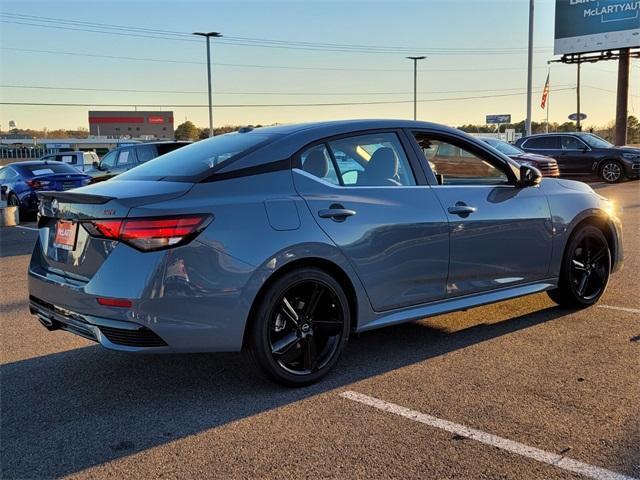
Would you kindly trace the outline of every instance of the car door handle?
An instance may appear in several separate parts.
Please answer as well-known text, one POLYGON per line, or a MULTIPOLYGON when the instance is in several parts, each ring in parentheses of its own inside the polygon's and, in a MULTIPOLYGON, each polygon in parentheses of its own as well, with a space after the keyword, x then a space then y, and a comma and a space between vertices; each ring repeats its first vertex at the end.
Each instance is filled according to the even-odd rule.
POLYGON ((330 218, 336 221, 340 222, 345 221, 347 217, 352 216, 356 214, 356 210, 346 209, 341 205, 337 205, 333 204, 335 205, 331 205, 329 209, 323 209, 318 212, 319 218, 330 218))
POLYGON ((457 202, 455 206, 448 207, 448 213, 463 216, 467 216, 472 213, 476 212, 476 208, 465 204, 462 202, 457 202))

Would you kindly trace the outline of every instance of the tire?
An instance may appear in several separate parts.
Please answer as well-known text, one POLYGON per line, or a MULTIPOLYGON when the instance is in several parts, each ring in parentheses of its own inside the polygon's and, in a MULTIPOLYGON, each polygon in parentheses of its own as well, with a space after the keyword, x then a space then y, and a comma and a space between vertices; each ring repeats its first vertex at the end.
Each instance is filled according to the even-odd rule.
POLYGON ((609 245, 602 231, 593 225, 586 225, 581 227, 572 234, 569 240, 563 257, 558 287, 547 292, 550 298, 560 306, 571 308, 585 308, 597 303, 606 290, 609 278, 611 266, 611 254, 609 245))
POLYGON ((324 377, 335 365, 348 340, 351 320, 348 301, 343 289, 335 279, 322 270, 315 268, 302 268, 285 274, 271 285, 259 301, 252 320, 248 341, 248 353, 259 370, 269 378, 286 386, 299 387, 309 385, 324 377))
POLYGON ((618 161, 612 160, 605 160, 600 168, 600 176, 605 182, 610 183, 616 183, 620 181, 624 178, 624 171, 622 165, 618 161))

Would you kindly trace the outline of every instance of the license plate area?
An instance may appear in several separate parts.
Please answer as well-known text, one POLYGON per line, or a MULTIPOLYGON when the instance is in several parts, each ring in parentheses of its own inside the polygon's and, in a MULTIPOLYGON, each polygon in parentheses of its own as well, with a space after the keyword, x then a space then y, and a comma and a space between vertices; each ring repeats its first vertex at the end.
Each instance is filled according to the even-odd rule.
POLYGON ((56 223, 55 237, 53 243, 54 247, 69 251, 74 250, 76 244, 78 228, 78 224, 72 221, 60 220, 56 223))

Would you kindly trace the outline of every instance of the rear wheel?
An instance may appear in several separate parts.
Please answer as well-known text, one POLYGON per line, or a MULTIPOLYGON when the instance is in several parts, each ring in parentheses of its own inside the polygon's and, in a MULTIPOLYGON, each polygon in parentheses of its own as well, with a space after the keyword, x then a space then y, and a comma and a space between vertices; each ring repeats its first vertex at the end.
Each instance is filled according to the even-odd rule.
POLYGON ((315 382, 328 373, 337 361, 347 341, 350 327, 350 314, 347 298, 340 284, 332 277, 323 271, 315 268, 305 268, 287 273, 270 287, 261 300, 256 312, 249 338, 249 353, 261 371, 275 381, 290 386, 304 386, 315 382))
POLYGON ((616 183, 620 181, 623 177, 623 170, 622 165, 618 162, 614 160, 608 160, 603 163, 600 172, 603 180, 609 183, 616 183))
POLYGON ((558 288, 547 292, 549 297, 555 302, 562 306, 577 308, 582 308, 594 305, 605 292, 609 277, 611 265, 611 256, 607 240, 599 229, 590 225, 586 225, 574 233, 568 243, 563 260, 558 288))

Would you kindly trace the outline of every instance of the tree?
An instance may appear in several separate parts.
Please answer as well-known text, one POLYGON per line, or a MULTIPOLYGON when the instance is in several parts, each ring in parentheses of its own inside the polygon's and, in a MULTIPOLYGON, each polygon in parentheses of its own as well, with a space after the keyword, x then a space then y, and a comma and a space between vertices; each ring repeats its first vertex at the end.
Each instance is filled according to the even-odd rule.
POLYGON ((175 133, 175 140, 195 140, 199 138, 200 131, 192 122, 187 120, 183 123, 177 126, 175 133))

